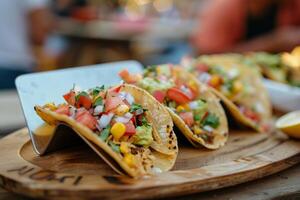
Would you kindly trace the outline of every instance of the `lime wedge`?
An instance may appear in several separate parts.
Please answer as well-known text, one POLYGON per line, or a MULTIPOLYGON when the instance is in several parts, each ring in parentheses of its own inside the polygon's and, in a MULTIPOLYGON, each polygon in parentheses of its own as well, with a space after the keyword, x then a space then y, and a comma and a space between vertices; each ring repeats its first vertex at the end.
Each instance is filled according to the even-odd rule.
POLYGON ((279 118, 276 122, 276 128, 280 129, 283 132, 292 137, 300 139, 300 111, 293 111, 295 112, 291 112, 279 118))

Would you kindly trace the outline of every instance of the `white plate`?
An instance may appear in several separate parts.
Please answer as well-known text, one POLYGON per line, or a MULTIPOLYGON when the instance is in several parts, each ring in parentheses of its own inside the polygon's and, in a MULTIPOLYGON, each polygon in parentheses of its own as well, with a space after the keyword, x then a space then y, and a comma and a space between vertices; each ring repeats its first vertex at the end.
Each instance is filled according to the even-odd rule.
POLYGON ((263 82, 268 91, 270 95, 271 101, 274 107, 282 111, 288 112, 298 110, 300 110, 300 88, 291 86, 281 83, 265 79, 264 78, 263 82))

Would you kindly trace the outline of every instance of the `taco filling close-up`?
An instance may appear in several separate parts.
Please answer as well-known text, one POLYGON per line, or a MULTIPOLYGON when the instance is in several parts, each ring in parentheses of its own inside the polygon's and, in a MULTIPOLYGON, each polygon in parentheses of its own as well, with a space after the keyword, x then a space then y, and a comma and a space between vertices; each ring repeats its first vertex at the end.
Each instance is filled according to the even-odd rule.
POLYGON ((243 62, 243 59, 239 56, 234 54, 222 55, 202 56, 197 59, 186 58, 182 60, 182 66, 189 71, 195 74, 200 82, 204 83, 212 88, 215 93, 221 98, 223 102, 235 119, 237 121, 245 125, 260 131, 268 129, 268 124, 271 114, 271 108, 267 92, 263 86, 261 80, 261 76, 256 66, 250 66, 243 62))
POLYGON ((228 130, 226 117, 224 111, 215 95, 204 85, 201 85, 192 75, 180 68, 168 64, 164 65, 149 67, 144 71, 143 78, 136 75, 131 75, 125 70, 121 71, 119 75, 123 78, 124 81, 133 83, 149 92, 161 103, 163 103, 169 110, 175 124, 193 145, 198 146, 202 145, 211 149, 215 149, 224 145, 227 139, 228 130))
POLYGON ((133 86, 124 84, 112 88, 106 89, 102 86, 87 90, 78 91, 73 88, 63 96, 67 103, 56 105, 52 103, 44 105, 43 107, 36 106, 35 109, 39 116, 49 124, 57 125, 59 123, 64 123, 68 125, 72 128, 79 134, 100 147, 116 161, 130 176, 135 177, 170 170, 174 164, 177 156, 178 149, 176 136, 173 132, 172 128, 173 126, 171 118, 168 114, 167 110, 156 101, 153 97, 143 90, 133 86))

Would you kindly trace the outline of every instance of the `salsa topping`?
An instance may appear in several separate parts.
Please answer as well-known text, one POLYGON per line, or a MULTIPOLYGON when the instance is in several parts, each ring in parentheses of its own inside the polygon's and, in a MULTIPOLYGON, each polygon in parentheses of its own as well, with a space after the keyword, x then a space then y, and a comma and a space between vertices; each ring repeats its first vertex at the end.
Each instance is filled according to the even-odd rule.
MULTIPOLYGON (((146 69, 144 73, 144 78, 134 81, 136 84, 149 92, 155 97, 157 101, 166 105, 181 118, 190 129, 199 137, 203 139, 207 142, 213 142, 213 135, 214 130, 218 128, 220 124, 220 120, 218 116, 208 109, 208 105, 206 100, 200 98, 199 93, 199 89, 197 83, 191 80, 187 82, 183 82, 178 76, 178 71, 171 65, 161 65, 156 67, 155 66, 151 66, 146 69), (208 136, 201 136, 206 135, 208 136)), ((120 72, 120 74, 127 74, 127 72, 120 72)), ((123 78, 124 82, 127 80, 123 78)))
MULTIPOLYGON (((147 110, 142 105, 135 102, 135 98, 130 93, 122 91, 122 86, 106 89, 102 86, 80 91, 73 88, 62 97, 65 99, 66 103, 55 106, 54 104, 47 104, 43 107, 62 115, 67 115, 88 128, 95 134, 113 150, 121 155, 124 162, 128 164, 129 167, 138 168, 138 161, 145 157, 149 165, 153 167, 153 162, 154 158, 151 154, 151 150, 146 150, 154 141, 152 134, 153 128, 151 124, 147 119, 147 110), (145 150, 136 151, 139 147, 145 150)), ((149 166, 144 166, 144 169, 149 168, 149 166)))

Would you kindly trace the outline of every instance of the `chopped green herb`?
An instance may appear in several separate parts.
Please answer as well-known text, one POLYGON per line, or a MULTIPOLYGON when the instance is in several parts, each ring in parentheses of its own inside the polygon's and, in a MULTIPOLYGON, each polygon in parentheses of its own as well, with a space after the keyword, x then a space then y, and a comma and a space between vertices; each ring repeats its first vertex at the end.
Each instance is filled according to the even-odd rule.
POLYGON ((143 116, 141 120, 142 125, 145 126, 150 126, 150 125, 147 120, 145 116, 143 116))
POLYGON ((110 133, 110 127, 109 126, 103 130, 102 131, 100 135, 101 136, 99 136, 102 141, 106 142, 107 139, 110 133))
POLYGON ((111 141, 109 141, 109 145, 112 149, 114 151, 118 153, 120 153, 120 146, 116 144, 111 141))
POLYGON ((202 121, 203 126, 208 125, 214 128, 217 128, 218 127, 220 123, 219 119, 215 114, 209 113, 207 117, 203 120, 203 123, 202 121))
POLYGON ((95 101, 93 104, 94 108, 95 107, 99 105, 102 105, 103 104, 103 100, 102 97, 99 96, 95 101))
POLYGON ((75 96, 75 100, 78 101, 79 97, 82 96, 89 96, 87 92, 83 91, 82 91, 77 95, 75 96))
POLYGON ((230 80, 225 81, 224 86, 228 91, 233 91, 233 86, 234 80, 232 79, 228 79, 230 80))
POLYGON ((131 106, 130 110, 128 111, 131 112, 131 113, 136 111, 143 108, 142 107, 140 104, 133 103, 131 106))
POLYGON ((194 120, 196 121, 200 121, 201 119, 201 115, 197 114, 195 115, 194 116, 194 120))
POLYGON ((95 96, 96 96, 102 91, 105 89, 104 85, 100 86, 99 88, 99 86, 95 87, 92 91, 92 95, 95 96))

